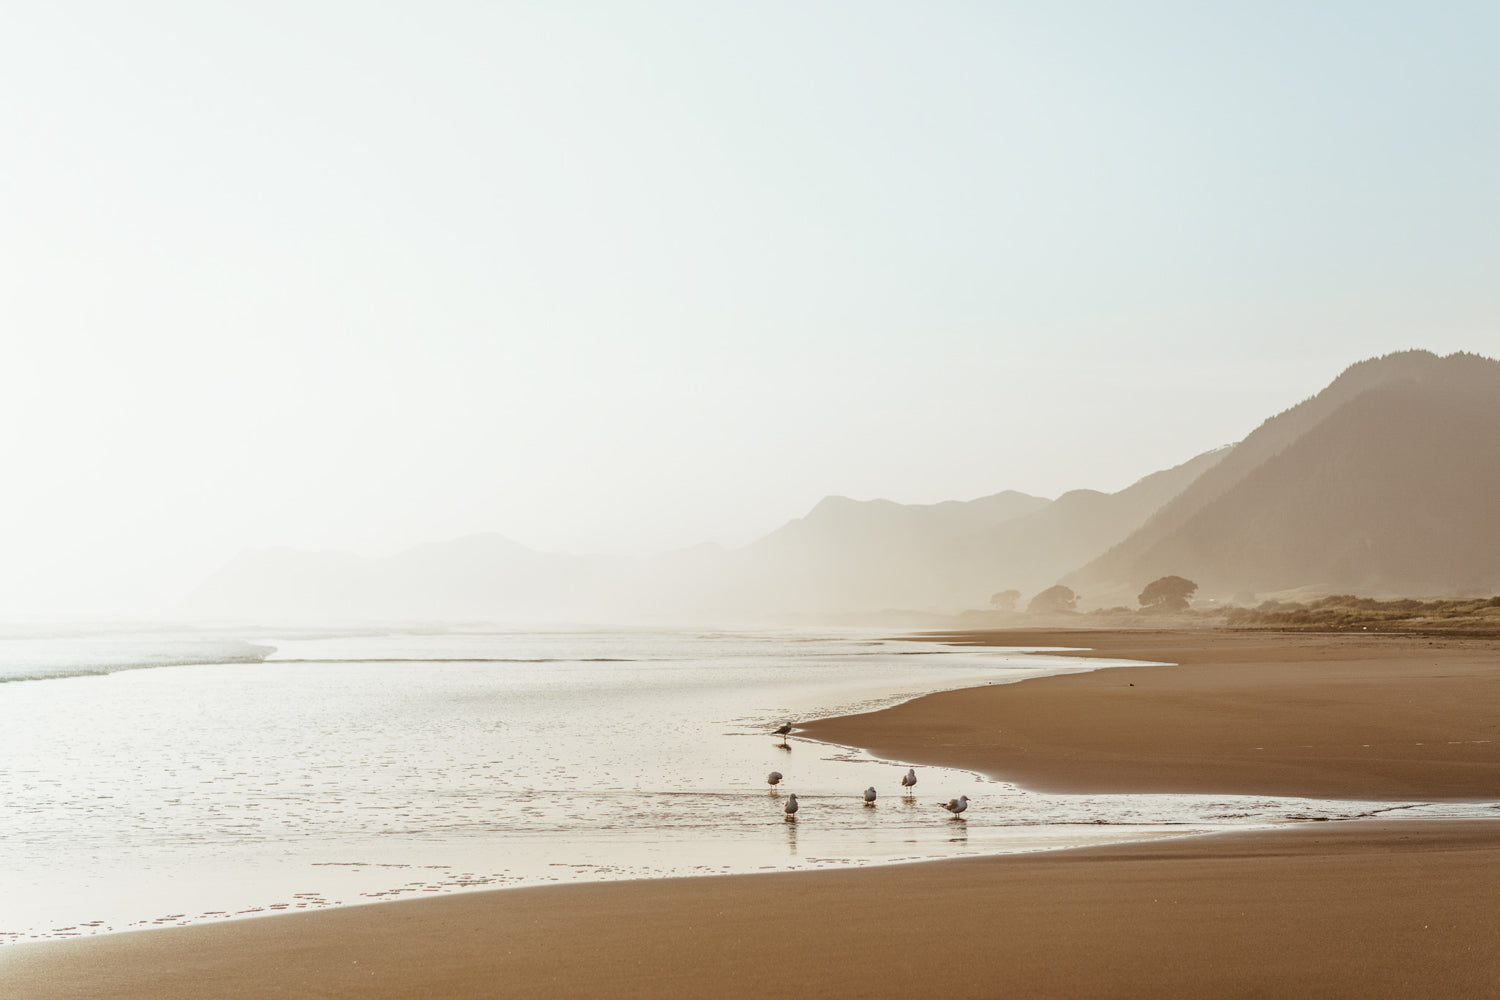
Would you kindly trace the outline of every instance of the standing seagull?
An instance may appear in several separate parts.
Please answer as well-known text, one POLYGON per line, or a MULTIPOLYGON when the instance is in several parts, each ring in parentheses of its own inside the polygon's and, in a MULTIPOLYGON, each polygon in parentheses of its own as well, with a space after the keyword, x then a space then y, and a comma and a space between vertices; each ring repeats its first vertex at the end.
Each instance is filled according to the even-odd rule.
POLYGON ((945 803, 941 803, 942 807, 950 811, 955 819, 960 818, 960 814, 965 811, 968 806, 969 801, 966 795, 945 803))
POLYGON ((901 783, 906 794, 912 794, 917 780, 914 769, 909 769, 906 775, 902 776, 901 783))
POLYGON ((864 791, 863 795, 864 801, 866 805, 874 805, 877 797, 877 791, 874 786, 870 786, 864 791))
POLYGON ((774 730, 774 734, 782 737, 784 744, 787 736, 790 733, 793 727, 791 722, 787 722, 774 730))
POLYGON ((779 784, 783 777, 782 773, 778 771, 771 771, 767 777, 767 781, 774 791, 775 786, 779 784))
POLYGON ((787 819, 795 821, 795 815, 798 810, 799 806, 795 793, 791 793, 784 809, 787 819))

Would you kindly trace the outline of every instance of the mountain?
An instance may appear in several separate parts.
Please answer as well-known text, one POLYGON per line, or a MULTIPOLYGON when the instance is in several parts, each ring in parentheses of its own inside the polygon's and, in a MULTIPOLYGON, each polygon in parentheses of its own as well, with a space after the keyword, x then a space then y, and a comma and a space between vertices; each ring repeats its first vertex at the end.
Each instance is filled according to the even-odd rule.
POLYGON ((298 609, 317 609, 316 614, 335 619, 364 617, 370 595, 363 582, 370 560, 348 553, 325 550, 311 551, 280 547, 242 552, 197 587, 177 610, 188 615, 239 617, 289 614, 293 617, 313 617, 296 613, 298 609))
POLYGON ((1157 472, 1116 493, 1108 494, 1091 490, 1072 490, 1033 512, 970 535, 946 554, 948 565, 962 566, 967 598, 958 607, 983 607, 992 592, 1013 588, 1029 595, 1053 585, 1066 573, 1123 540, 1158 509, 1223 460, 1233 449, 1228 446, 1203 454, 1169 470, 1157 472))
POLYGON ((1302 589, 1379 596, 1429 596, 1500 593, 1500 362, 1472 355, 1411 351, 1356 363, 1315 396, 1267 420, 1244 440, 1151 475, 1114 494, 1078 489, 1051 500, 1009 490, 974 500, 924 504, 829 497, 774 532, 739 550, 707 545, 644 558, 541 553, 494 534, 428 544, 382 559, 280 549, 242 555, 201 586, 182 610, 202 616, 345 619, 471 619, 512 622, 665 620, 760 621, 901 611, 945 613, 986 606, 991 593, 1012 588, 1029 595, 1060 581, 1082 594, 1081 607, 1128 605, 1150 580, 1173 574, 1197 581, 1202 597, 1302 589))
POLYGON ((1169 573, 1199 582, 1202 594, 1260 593, 1301 588, 1379 596, 1408 596, 1500 591, 1500 362, 1465 353, 1442 357, 1416 350, 1354 364, 1320 394, 1268 420, 1121 543, 1063 580, 1084 594, 1132 595, 1148 581, 1169 573))
POLYGON ((1116 495, 1078 489, 1053 501, 1011 490, 968 501, 915 504, 827 496, 808 513, 736 551, 708 545, 646 557, 581 556, 533 551, 499 535, 484 534, 423 545, 377 560, 340 553, 279 549, 243 554, 198 588, 181 610, 190 614, 223 617, 541 621, 680 619, 755 621, 871 613, 891 609, 945 614, 985 604, 993 591, 1014 585, 1036 590, 1050 585, 1061 572, 1123 537, 1163 502, 1219 460, 1222 450, 1148 477, 1116 495))
POLYGON ((926 505, 902 504, 883 499, 863 501, 834 496, 820 501, 810 512, 744 548, 727 555, 722 599, 731 607, 754 608, 773 615, 865 612, 890 608, 932 610, 964 607, 962 577, 954 571, 953 554, 962 540, 1048 506, 1049 500, 1013 491, 1008 491, 970 501, 952 501, 926 505))

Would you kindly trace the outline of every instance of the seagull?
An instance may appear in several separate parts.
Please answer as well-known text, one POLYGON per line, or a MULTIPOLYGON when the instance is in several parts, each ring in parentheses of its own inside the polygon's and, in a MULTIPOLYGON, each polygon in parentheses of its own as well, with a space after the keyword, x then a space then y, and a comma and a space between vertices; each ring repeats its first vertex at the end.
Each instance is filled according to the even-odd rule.
POLYGON ((952 813, 955 819, 960 818, 960 814, 965 811, 968 806, 969 801, 966 795, 945 803, 940 803, 943 807, 952 813))
POLYGON ((778 771, 771 771, 766 780, 773 790, 776 785, 783 779, 782 773, 778 771))
POLYGON ((792 723, 788 722, 774 730, 774 734, 782 737, 784 743, 787 736, 793 728, 792 723))
POLYGON ((795 815, 798 810, 799 806, 795 793, 791 793, 784 809, 787 819, 795 821, 795 815))
POLYGON ((877 790, 873 785, 863 791, 864 802, 868 805, 873 805, 877 797, 877 790))
POLYGON ((917 781, 914 769, 909 769, 906 775, 902 776, 901 783, 903 788, 908 794, 912 792, 917 781))

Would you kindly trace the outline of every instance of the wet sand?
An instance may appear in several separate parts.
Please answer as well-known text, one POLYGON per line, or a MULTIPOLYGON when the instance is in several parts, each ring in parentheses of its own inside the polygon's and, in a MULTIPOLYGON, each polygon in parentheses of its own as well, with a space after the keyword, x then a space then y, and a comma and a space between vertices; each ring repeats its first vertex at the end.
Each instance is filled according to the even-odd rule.
MULTIPOLYGON (((32 998, 653 996, 986 997, 1500 997, 1500 821, 1408 822, 1311 823, 1292 829, 1064 852, 850 870, 508 890, 0 949, 0 995, 32 998)), ((1215 790, 1400 798, 1493 798, 1500 758, 1486 714, 1500 703, 1500 645, 1491 640, 1288 636, 1226 633, 1013 633, 972 639, 1000 644, 1090 645, 1101 655, 1173 660, 1183 666, 1125 668, 938 695, 870 715, 816 723, 808 731, 904 759, 973 767, 1039 788, 1215 790)))

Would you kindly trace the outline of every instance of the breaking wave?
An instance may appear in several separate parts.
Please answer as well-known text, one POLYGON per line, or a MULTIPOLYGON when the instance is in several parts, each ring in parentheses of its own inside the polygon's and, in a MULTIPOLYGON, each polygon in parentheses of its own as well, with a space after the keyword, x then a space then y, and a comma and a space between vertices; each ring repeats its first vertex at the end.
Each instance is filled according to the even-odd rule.
POLYGON ((276 651, 276 647, 232 639, 154 639, 143 640, 50 638, 46 639, 13 639, 0 641, 0 683, 98 676, 128 670, 205 664, 261 662, 276 651))

